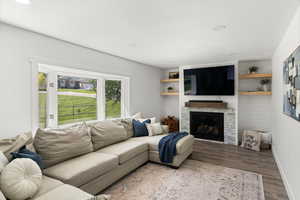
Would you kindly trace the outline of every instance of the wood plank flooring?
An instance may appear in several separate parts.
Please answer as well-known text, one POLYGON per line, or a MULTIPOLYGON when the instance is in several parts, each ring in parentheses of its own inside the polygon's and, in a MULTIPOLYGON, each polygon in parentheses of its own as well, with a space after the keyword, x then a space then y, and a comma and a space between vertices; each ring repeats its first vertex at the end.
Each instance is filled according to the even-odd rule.
POLYGON ((265 196, 265 200, 288 200, 288 197, 280 175, 275 161, 271 151, 269 149, 268 151, 256 152, 248 150, 232 145, 228 145, 196 140, 194 145, 194 149, 193 153, 190 157, 190 159, 197 160, 226 167, 244 170, 254 172, 263 175, 263 180, 265 196))

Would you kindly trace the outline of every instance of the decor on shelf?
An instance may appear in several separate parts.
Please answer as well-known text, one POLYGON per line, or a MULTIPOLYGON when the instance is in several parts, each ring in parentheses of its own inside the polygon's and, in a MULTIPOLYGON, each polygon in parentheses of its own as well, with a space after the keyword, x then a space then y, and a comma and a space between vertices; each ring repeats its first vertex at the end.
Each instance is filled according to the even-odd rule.
POLYGON ((249 67, 249 74, 253 74, 257 72, 258 71, 258 67, 256 66, 253 66, 249 67))
POLYGON ((284 86, 283 93, 284 91, 283 98, 283 113, 297 120, 298 121, 300 121, 300 45, 287 59, 284 63, 283 70, 283 82, 284 86))
POLYGON ((174 88, 170 86, 167 88, 168 93, 169 92, 174 92, 174 88))
POLYGON ((169 129, 169 132, 174 132, 179 131, 179 120, 174 116, 169 116, 165 118, 163 118, 161 119, 161 123, 164 125, 168 125, 169 129))
POLYGON ((245 130, 243 133, 242 140, 242 144, 241 146, 247 149, 253 150, 256 151, 260 151, 261 139, 261 134, 256 131, 245 130))
POLYGON ((269 88, 270 84, 269 86, 270 82, 270 80, 268 79, 262 79, 260 82, 260 83, 262 86, 262 90, 266 92, 270 90, 270 86, 269 88))
POLYGON ((178 79, 179 77, 179 72, 169 72, 169 79, 178 79))

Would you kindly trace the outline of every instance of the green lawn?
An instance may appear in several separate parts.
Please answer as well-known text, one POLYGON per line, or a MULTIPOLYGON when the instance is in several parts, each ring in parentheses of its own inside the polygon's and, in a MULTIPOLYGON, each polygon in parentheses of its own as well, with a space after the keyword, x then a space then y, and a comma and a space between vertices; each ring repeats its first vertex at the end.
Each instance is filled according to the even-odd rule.
MULTIPOLYGON (((65 95, 58 95, 58 123, 59 125, 81 121, 97 120, 97 113, 96 98, 65 95)), ((120 117, 120 111, 121 109, 120 102, 108 101, 106 103, 106 118, 115 118, 120 117)), ((40 103, 40 127, 46 127, 45 121, 46 113, 46 94, 41 93, 39 97, 40 103)))
POLYGON ((64 89, 60 88, 56 91, 61 92, 74 92, 81 93, 92 94, 96 94, 96 91, 91 90, 77 89, 64 89))

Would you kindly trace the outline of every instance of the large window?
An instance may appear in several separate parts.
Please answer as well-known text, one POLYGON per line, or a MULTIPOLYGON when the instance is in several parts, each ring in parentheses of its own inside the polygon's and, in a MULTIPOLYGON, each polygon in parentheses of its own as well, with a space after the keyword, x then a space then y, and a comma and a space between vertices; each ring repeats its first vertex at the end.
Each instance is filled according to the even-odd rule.
POLYGON ((129 99, 129 78, 125 77, 78 70, 73 70, 66 68, 44 65, 39 65, 38 68, 38 119, 38 127, 42 128, 51 127, 56 127, 67 124, 73 124, 78 122, 99 120, 126 117, 128 112, 129 99))

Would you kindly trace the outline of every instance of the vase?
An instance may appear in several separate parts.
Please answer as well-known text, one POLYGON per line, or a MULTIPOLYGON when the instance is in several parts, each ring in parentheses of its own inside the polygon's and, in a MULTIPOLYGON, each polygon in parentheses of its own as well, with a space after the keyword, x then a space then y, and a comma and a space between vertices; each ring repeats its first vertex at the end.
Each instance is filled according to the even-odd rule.
POLYGON ((267 92, 267 91, 271 90, 270 89, 268 84, 266 84, 262 85, 262 87, 263 91, 267 92))

